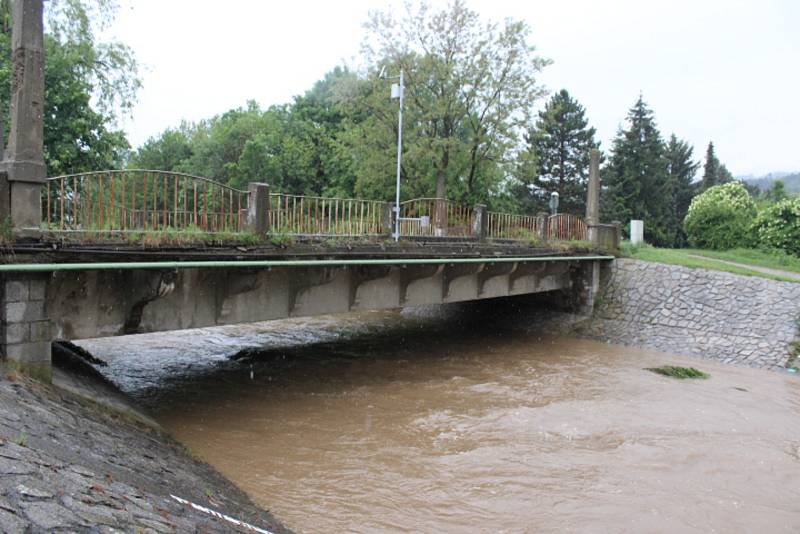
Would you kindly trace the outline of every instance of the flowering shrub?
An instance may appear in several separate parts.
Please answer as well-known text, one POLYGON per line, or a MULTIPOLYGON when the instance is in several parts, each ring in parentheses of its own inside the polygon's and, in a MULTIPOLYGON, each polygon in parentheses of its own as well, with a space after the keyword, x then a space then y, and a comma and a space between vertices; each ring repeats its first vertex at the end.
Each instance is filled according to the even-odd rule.
POLYGON ((744 186, 738 182, 731 182, 725 184, 714 186, 693 198, 684 222, 684 226, 690 245, 701 248, 726 249, 751 246, 754 242, 753 223, 756 217, 756 206, 744 186))
POLYGON ((796 197, 782 200, 765 208, 758 216, 755 226, 760 245, 766 248, 780 249, 795 256, 800 256, 800 197, 796 197))

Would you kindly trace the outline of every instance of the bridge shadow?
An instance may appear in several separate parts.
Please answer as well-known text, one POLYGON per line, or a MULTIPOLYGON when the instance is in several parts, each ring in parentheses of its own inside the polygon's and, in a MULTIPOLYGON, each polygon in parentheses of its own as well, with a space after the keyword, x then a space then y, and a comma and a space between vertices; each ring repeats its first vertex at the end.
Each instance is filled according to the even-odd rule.
MULTIPOLYGON (((253 325, 145 335, 107 340, 117 344, 109 365, 101 369, 104 375, 146 408, 154 411, 192 395, 202 395, 209 404, 255 389, 262 395, 265 388, 277 394, 288 386, 331 391, 344 387, 359 387, 359 381, 388 382, 403 379, 402 366, 409 363, 441 366, 443 361, 475 357, 477 347, 489 347, 498 340, 509 340, 521 334, 547 333, 547 320, 559 300, 555 296, 539 294, 380 312, 353 313, 317 318, 283 320, 253 325), (143 338, 136 346, 129 343, 136 338, 143 338), (375 373, 364 373, 364 367, 373 368, 375 373), (203 343, 204 335, 210 348, 203 343)), ((94 353, 101 357, 107 355, 109 345, 104 345, 94 353)))

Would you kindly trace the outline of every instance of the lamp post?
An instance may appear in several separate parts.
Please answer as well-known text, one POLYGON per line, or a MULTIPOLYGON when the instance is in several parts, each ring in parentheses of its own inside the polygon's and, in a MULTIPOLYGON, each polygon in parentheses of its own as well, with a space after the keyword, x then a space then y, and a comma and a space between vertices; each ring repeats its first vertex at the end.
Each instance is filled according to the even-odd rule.
MULTIPOLYGON (((401 169, 402 147, 403 119, 404 95, 405 86, 404 83, 404 71, 400 69, 399 76, 389 77, 387 75, 386 79, 398 79, 398 83, 393 83, 391 89, 391 99, 399 99, 398 122, 397 152, 396 173, 396 190, 394 210, 395 221, 393 236, 396 242, 399 241, 400 233, 400 183, 401 169)), ((385 67, 381 69, 379 77, 384 77, 385 67)))

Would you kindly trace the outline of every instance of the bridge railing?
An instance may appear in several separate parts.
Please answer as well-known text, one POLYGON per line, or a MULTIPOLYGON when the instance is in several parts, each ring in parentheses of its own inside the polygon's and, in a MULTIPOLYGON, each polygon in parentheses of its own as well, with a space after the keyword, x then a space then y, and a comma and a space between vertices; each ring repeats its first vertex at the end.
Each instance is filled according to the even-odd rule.
MULTIPOLYGON (((251 202, 248 191, 233 188, 210 179, 182 173, 153 170, 111 170, 67 175, 48 178, 42 194, 43 221, 49 230, 122 231, 131 230, 192 230, 208 232, 242 232, 247 230, 247 213, 251 202)), ((536 239, 587 240, 587 224, 579 217, 567 214, 533 216, 495 212, 440 198, 416 198, 400 204, 400 236, 405 237, 436 237, 527 240, 536 239)), ((271 193, 264 205, 254 201, 253 210, 268 210, 268 226, 272 233, 315 236, 366 236, 389 235, 393 229, 391 222, 391 204, 381 201, 271 193)))
POLYGON ((542 217, 494 212, 487 212, 487 226, 486 230, 488 238, 517 239, 527 239, 541 235, 542 229, 545 223, 542 217))
POLYGON ((587 225, 581 217, 574 215, 565 213, 561 213, 549 217, 547 232, 549 238, 560 240, 579 240, 584 241, 588 239, 588 230, 587 225))
POLYGON ((209 179, 182 173, 147 170, 114 170, 67 175, 48 178, 42 194, 43 221, 50 230, 133 230, 196 229, 208 232, 237 232, 243 230, 248 203, 248 192, 229 187, 209 179))
POLYGON ((471 237, 474 218, 474 209, 470 206, 440 198, 418 198, 400 203, 400 235, 408 237, 429 237, 433 236, 446 237, 471 237))
POLYGON ((379 235, 383 233, 384 219, 388 204, 381 201, 306 196, 277 193, 271 193, 269 211, 270 228, 276 233, 303 235, 338 236, 364 236, 379 235))

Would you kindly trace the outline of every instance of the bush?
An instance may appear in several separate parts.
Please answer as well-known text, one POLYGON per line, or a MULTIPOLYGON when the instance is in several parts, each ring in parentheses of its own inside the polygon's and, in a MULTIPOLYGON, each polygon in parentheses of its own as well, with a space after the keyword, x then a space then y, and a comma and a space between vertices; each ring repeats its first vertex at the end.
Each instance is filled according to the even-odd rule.
POLYGON ((738 182, 732 182, 712 187, 693 198, 684 222, 684 227, 690 244, 697 248, 726 249, 751 246, 754 240, 753 223, 756 216, 756 206, 744 186, 738 182))
POLYGON ((800 196, 789 199, 785 199, 769 206, 759 213, 755 226, 760 245, 765 248, 781 250, 795 256, 800 256, 800 196))

